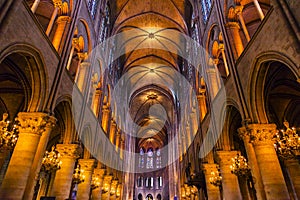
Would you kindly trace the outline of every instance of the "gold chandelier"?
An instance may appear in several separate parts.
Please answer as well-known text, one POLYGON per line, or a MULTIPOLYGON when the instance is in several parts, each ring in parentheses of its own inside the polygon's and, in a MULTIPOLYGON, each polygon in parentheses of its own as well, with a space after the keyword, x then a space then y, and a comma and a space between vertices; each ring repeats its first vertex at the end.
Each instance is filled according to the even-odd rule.
POLYGON ((248 165, 246 158, 239 154, 236 154, 238 155, 233 158, 232 159, 232 165, 230 166, 231 172, 232 173, 238 176, 248 176, 250 173, 250 167, 248 165))
POLYGON ((62 161, 60 159, 60 155, 58 151, 56 151, 55 146, 52 146, 52 150, 50 152, 46 151, 45 154, 45 155, 42 161, 42 167, 43 167, 45 171, 55 171, 60 169, 61 167, 62 161))
POLYGON ((282 157, 287 158, 291 158, 296 156, 299 155, 300 147, 300 138, 298 134, 297 133, 296 128, 292 127, 292 128, 289 127, 289 123, 286 121, 284 121, 283 124, 286 128, 286 130, 283 130, 277 131, 276 135, 275 140, 274 146, 278 154, 282 157))
POLYGON ((74 172, 73 177, 73 181, 72 179, 73 184, 79 184, 83 182, 84 182, 85 179, 84 170, 80 169, 80 165, 78 164, 74 172))
POLYGON ((217 171, 212 171, 211 173, 211 177, 209 178, 210 184, 211 184, 218 187, 219 186, 221 186, 222 182, 222 176, 220 174, 219 170, 217 171))
POLYGON ((4 112, 2 121, 0 121, 0 148, 2 149, 6 149, 10 150, 13 149, 17 141, 18 137, 18 128, 16 124, 12 125, 10 121, 8 119, 7 121, 8 115, 9 114, 5 113, 4 112))

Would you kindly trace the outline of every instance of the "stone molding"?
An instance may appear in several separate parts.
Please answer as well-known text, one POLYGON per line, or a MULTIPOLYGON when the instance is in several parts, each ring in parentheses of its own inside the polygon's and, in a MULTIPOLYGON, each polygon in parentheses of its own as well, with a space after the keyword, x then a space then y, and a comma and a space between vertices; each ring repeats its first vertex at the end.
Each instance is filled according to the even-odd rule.
POLYGON ((61 157, 68 157, 76 159, 79 158, 82 153, 82 147, 81 149, 80 145, 76 144, 57 144, 56 149, 59 153, 60 153, 61 157))
POLYGON ((54 125, 55 127, 56 120, 57 122, 56 118, 45 113, 37 112, 21 112, 19 113, 18 114, 17 121, 19 122, 19 126, 18 126, 20 134, 21 133, 29 133, 34 134, 41 135, 47 130, 45 129, 52 128, 54 125))

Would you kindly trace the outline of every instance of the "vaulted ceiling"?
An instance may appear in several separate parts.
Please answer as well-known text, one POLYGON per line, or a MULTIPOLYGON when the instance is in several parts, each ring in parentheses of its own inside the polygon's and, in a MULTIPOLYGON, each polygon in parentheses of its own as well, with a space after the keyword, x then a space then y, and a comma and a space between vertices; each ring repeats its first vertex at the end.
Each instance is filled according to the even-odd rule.
POLYGON ((130 91, 130 113, 132 118, 140 127, 136 134, 141 139, 137 140, 139 147, 149 148, 150 147, 154 148, 161 147, 167 143, 167 133, 175 119, 175 101, 172 89, 178 79, 176 75, 180 71, 179 56, 185 50, 179 35, 182 34, 188 35, 189 31, 188 29, 190 20, 192 13, 192 7, 189 0, 110 0, 110 7, 113 21, 112 35, 122 34, 122 42, 118 45, 119 54, 124 55, 120 58, 119 69, 122 71, 121 76, 126 77, 124 80, 126 88, 130 91), (154 112, 149 112, 150 107, 154 106, 154 112))

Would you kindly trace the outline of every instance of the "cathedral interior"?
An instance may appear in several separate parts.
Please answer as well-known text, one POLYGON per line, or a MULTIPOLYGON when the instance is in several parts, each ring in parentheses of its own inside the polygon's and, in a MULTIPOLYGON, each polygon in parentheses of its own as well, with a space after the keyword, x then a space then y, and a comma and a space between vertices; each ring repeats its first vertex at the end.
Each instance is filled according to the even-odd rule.
POLYGON ((0 3, 0 199, 7 200, 163 200, 296 200, 300 198, 300 0, 5 0, 0 3))

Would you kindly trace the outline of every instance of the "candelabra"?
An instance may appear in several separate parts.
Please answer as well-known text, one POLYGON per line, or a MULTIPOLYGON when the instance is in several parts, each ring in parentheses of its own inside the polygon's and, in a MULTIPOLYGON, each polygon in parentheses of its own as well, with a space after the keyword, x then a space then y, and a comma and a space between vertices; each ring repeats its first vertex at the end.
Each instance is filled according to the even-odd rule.
POLYGON ((8 119, 7 121, 8 115, 9 114, 5 113, 4 112, 2 121, 0 121, 0 148, 3 149, 13 149, 17 141, 18 135, 18 128, 16 124, 12 125, 10 121, 8 119))
POLYGON ((52 146, 52 150, 50 152, 46 151, 45 154, 45 155, 42 161, 42 166, 45 171, 55 171, 60 169, 61 167, 62 161, 60 159, 60 155, 58 151, 56 151, 55 146, 52 146))
POLYGON ((211 177, 209 178, 210 184, 217 186, 221 186, 222 182, 222 177, 219 172, 220 171, 212 171, 211 173, 211 177))
POLYGON ((73 184, 79 184, 83 182, 84 182, 85 179, 84 170, 82 170, 80 169, 80 165, 78 164, 74 172, 73 177, 73 181, 72 179, 73 184))
POLYGON ((281 130, 276 133, 274 146, 279 156, 283 157, 284 158, 292 158, 298 155, 299 155, 300 147, 300 138, 298 134, 297 133, 296 128, 292 127, 292 128, 289 127, 289 123, 287 121, 283 121, 285 122, 283 123, 286 128, 286 130, 281 130))
POLYGON ((248 176, 250 172, 250 169, 247 162, 246 158, 238 154, 236 154, 238 155, 233 158, 232 159, 232 165, 230 166, 231 172, 232 173, 238 176, 248 176))
POLYGON ((100 187, 100 181, 99 177, 95 176, 92 177, 91 188, 93 190, 97 188, 100 187))

